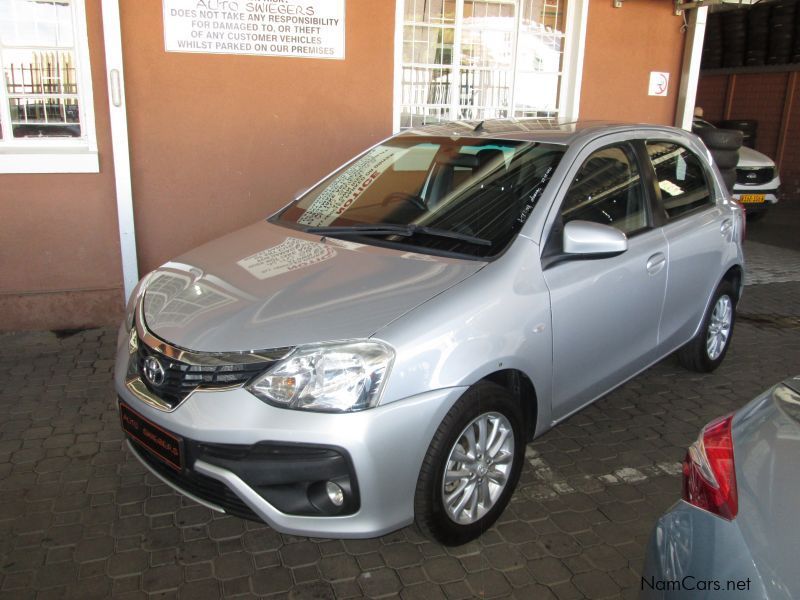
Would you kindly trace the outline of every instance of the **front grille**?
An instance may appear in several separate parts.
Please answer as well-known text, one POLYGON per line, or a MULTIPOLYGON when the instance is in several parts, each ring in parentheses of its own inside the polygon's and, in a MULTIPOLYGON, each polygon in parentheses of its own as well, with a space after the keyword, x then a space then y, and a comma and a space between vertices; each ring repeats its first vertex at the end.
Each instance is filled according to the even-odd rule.
MULTIPOLYGON (((138 457, 142 460, 154 471, 181 490, 221 508, 227 513, 238 517, 257 521, 261 520, 233 491, 220 481, 196 472, 190 468, 186 468, 180 474, 149 452, 141 448, 136 442, 132 440, 131 445, 138 457)), ((191 451, 187 446, 187 451, 191 451)))
POLYGON ((334 450, 326 447, 278 444, 271 442, 258 443, 253 445, 211 444, 200 442, 194 442, 195 451, 205 460, 212 462, 216 459, 232 462, 246 460, 308 460, 338 457, 340 454, 334 450))
POLYGON ((202 365, 189 364, 169 357, 148 346, 140 340, 136 355, 136 369, 142 380, 149 390, 173 408, 179 404, 192 392, 199 387, 210 389, 243 385, 270 366, 274 361, 253 362, 236 364, 202 365), (144 362, 151 357, 157 358, 165 372, 164 382, 157 386, 153 384, 144 376, 144 362))
POLYGON ((751 168, 741 167, 736 169, 737 175, 736 183, 744 185, 762 185, 773 180, 775 176, 775 172, 773 167, 765 167, 751 168))

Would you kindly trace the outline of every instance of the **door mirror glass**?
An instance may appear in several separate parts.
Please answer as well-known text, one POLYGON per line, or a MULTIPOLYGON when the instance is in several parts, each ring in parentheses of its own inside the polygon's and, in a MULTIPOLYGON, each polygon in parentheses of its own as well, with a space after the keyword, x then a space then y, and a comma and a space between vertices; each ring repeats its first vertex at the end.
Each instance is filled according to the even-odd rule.
POLYGON ((612 256, 626 251, 628 246, 626 235, 615 227, 582 220, 574 220, 565 224, 563 232, 563 249, 565 253, 573 255, 594 256, 612 256))

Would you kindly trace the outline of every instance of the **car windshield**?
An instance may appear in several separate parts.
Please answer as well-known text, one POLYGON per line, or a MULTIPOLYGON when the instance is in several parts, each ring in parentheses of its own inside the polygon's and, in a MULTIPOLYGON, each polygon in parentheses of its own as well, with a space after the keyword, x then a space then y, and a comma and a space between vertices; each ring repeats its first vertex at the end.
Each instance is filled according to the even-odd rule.
POLYGON ((320 183, 272 218, 273 222, 324 235, 357 239, 361 242, 412 248, 416 251, 434 254, 456 254, 480 258, 496 256, 508 245, 528 218, 564 152, 565 147, 526 141, 421 136, 409 134, 393 138, 373 148, 320 183))

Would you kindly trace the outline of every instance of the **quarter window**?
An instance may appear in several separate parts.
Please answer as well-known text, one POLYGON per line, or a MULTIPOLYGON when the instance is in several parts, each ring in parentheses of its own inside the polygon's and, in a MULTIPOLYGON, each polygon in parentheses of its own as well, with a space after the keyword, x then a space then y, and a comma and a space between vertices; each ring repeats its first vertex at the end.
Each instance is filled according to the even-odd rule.
POLYGON ((647 151, 654 167, 658 184, 661 194, 664 210, 669 218, 673 219, 692 211, 713 205, 713 200, 702 163, 696 155, 684 147, 673 143, 663 142, 646 142, 647 151))
POLYGON ((644 229, 648 226, 646 199, 639 170, 630 148, 619 146, 605 148, 594 153, 584 162, 571 184, 561 207, 561 217, 564 224, 573 220, 583 220, 613 226, 628 234, 644 229))

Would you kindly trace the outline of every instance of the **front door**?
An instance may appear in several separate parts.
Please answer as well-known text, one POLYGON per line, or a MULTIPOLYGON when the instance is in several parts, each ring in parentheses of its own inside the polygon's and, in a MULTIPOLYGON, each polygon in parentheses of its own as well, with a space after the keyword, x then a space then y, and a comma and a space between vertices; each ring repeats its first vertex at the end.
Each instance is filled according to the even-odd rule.
POLYGON ((661 229, 652 227, 651 202, 643 182, 637 156, 630 145, 622 143, 587 152, 569 178, 570 183, 561 200, 546 246, 554 260, 544 262, 544 274, 551 298, 553 345, 553 416, 555 420, 563 418, 644 368, 657 358, 658 332, 666 288, 667 244, 661 229), (628 249, 622 254, 610 257, 581 259, 557 254, 562 226, 572 220, 590 221, 616 227, 628 235, 628 249))

